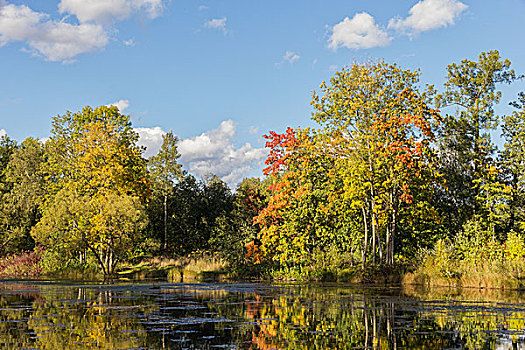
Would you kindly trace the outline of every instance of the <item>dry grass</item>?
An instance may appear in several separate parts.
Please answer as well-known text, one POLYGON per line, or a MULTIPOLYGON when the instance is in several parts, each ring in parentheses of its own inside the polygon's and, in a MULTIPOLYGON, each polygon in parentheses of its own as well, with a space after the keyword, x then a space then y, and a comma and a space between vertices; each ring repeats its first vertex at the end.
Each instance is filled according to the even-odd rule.
POLYGON ((513 289, 523 289, 525 276, 525 261, 507 261, 501 262, 497 261, 479 266, 474 266, 467 264, 456 266, 451 277, 446 277, 437 269, 426 266, 422 266, 415 271, 404 275, 402 282, 405 285, 423 285, 429 287, 441 287, 470 288, 487 289, 492 288, 508 290, 513 289))
POLYGON ((123 276, 128 275, 135 279, 158 278, 166 278, 170 281, 180 282, 181 281, 212 280, 222 279, 228 266, 226 262, 220 258, 205 254, 197 254, 175 259, 162 257, 156 257, 145 260, 136 265, 124 266, 120 274, 123 276))

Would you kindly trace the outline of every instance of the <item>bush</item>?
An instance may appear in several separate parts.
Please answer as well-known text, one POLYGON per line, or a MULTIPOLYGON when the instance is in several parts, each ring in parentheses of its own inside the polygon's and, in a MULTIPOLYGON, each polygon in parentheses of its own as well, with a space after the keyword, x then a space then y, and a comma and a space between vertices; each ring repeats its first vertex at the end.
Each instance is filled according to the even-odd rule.
POLYGON ((510 231, 507 236, 507 239, 504 245, 505 256, 508 260, 512 261, 516 261, 524 257, 525 253, 525 244, 524 240, 522 236, 513 231, 510 231))
POLYGON ((0 276, 17 277, 37 277, 42 273, 42 269, 40 265, 41 259, 43 252, 41 248, 37 247, 34 251, 23 251, 19 254, 13 254, 0 258, 0 276))

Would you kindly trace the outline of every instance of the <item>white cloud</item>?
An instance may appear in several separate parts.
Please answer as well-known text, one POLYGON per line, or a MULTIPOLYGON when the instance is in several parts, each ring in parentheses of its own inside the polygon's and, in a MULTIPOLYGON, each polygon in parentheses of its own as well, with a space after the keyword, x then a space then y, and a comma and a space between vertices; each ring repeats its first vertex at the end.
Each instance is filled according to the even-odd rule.
POLYGON ((104 24, 109 24, 117 20, 123 20, 129 17, 134 13, 144 12, 148 17, 153 18, 159 17, 164 8, 164 1, 162 0, 75 0, 61 0, 58 6, 59 12, 63 14, 65 13, 75 15, 80 23, 93 22, 104 24))
MULTIPOLYGON (((203 178, 210 174, 216 175, 234 188, 255 169, 259 167, 268 154, 265 148, 254 148, 249 142, 239 147, 235 147, 233 143, 236 127, 232 119, 221 122, 219 128, 207 131, 198 136, 181 140, 178 144, 178 150, 181 155, 180 161, 184 168, 197 177, 203 178)), ((146 147, 145 157, 149 157, 159 152, 163 137, 166 133, 159 127, 151 128, 137 128, 133 129, 139 134, 139 145, 146 147)))
POLYGON ((28 7, 24 5, 17 6, 12 4, 7 4, 0 1, 0 45, 4 45, 12 41, 20 41, 24 40, 28 37, 36 36, 38 31, 38 26, 42 20, 47 18, 47 14, 38 13, 33 11, 28 7))
POLYGON ((97 50, 104 48, 109 43, 109 38, 105 30, 101 26, 94 24, 85 24, 75 25, 64 22, 59 22, 50 20, 47 14, 36 12, 24 5, 15 5, 0 2, 0 47, 12 42, 21 41, 26 41, 29 48, 25 50, 37 55, 40 55, 51 61, 67 61, 80 54, 97 50))
POLYGON ((135 46, 135 42, 133 38, 132 38, 128 40, 124 40, 123 43, 126 46, 131 47, 135 46))
POLYGON ((65 13, 75 15, 80 23, 89 22, 89 21, 103 23, 110 23, 115 20, 122 20, 128 17, 132 11, 130 2, 126 0, 113 0, 109 1, 105 0, 62 0, 58 5, 59 12, 63 14, 65 13))
POLYGON ((110 106, 114 106, 118 107, 120 113, 123 113, 130 105, 129 100, 120 100, 116 102, 110 104, 110 106))
MULTIPOLYGON (((110 38, 108 33, 117 31, 107 26, 118 20, 122 20, 134 13, 143 13, 150 18, 156 18, 161 14, 164 8, 165 0, 61 0, 58 5, 58 12, 69 15, 59 21, 52 19, 49 14, 35 11, 25 5, 10 4, 5 0, 0 0, 0 47, 12 42, 24 42, 28 45, 22 50, 52 61, 72 62, 77 55, 104 49, 109 44, 110 38), (67 21, 72 14, 78 20, 71 23, 67 21)), ((123 42, 128 46, 134 44, 133 40, 123 42)))
POLYGON ((206 22, 205 22, 204 26, 205 28, 221 30, 226 33, 226 26, 227 18, 226 17, 222 18, 212 19, 206 22))
POLYGON ((291 64, 292 64, 296 61, 300 59, 300 56, 295 53, 291 51, 286 51, 285 56, 284 54, 283 59, 287 61, 291 64))
POLYGON ((181 157, 182 164, 192 173, 198 176, 202 177, 211 173, 216 175, 231 186, 233 189, 237 185, 252 171, 261 164, 263 160, 267 155, 267 151, 263 148, 254 148, 250 143, 246 143, 240 147, 236 148, 233 144, 233 140, 236 126, 232 120, 226 120, 221 123, 219 128, 205 132, 198 136, 180 141, 178 147, 181 157))
POLYGON ((109 36, 101 26, 93 24, 86 24, 74 25, 62 22, 49 21, 40 25, 40 33, 35 36, 26 38, 32 51, 43 56, 50 61, 69 61, 79 54, 90 52, 103 49, 109 43, 109 36))
POLYGON ((0 138, 7 135, 7 133, 5 129, 0 129, 0 138))
POLYGON ((351 20, 347 17, 342 21, 332 27, 332 33, 330 37, 328 46, 335 50, 343 46, 352 49, 364 49, 388 45, 391 43, 391 39, 386 32, 381 29, 375 22, 374 18, 369 14, 365 12, 355 14, 351 20))
POLYGON ((259 127, 254 126, 250 126, 249 130, 249 134, 254 135, 254 134, 258 134, 259 132, 259 127))
POLYGON ((393 29, 410 36, 418 33, 443 27, 454 24, 455 20, 468 6, 457 0, 422 0, 415 4, 409 11, 409 15, 406 19, 394 18, 389 21, 388 28, 393 29))
POLYGON ((134 128, 134 131, 138 133, 139 135, 138 145, 146 147, 146 150, 143 155, 146 159, 158 153, 163 141, 163 137, 166 133, 159 127, 153 127, 151 128, 134 128))

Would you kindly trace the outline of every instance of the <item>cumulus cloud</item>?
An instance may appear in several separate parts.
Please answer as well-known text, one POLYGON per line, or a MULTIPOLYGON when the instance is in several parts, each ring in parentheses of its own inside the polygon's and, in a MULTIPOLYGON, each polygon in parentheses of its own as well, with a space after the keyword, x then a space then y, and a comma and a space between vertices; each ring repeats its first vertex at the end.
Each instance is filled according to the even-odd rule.
POLYGON ((205 22, 204 26, 205 28, 214 29, 220 30, 226 33, 226 25, 227 19, 225 16, 224 18, 220 18, 212 19, 206 22, 205 22))
POLYGON ((120 113, 123 113, 130 105, 130 104, 129 100, 120 100, 116 102, 110 104, 110 106, 114 106, 118 107, 120 113))
POLYGON ((221 123, 219 128, 205 132, 198 136, 192 138, 184 139, 179 142, 178 149, 181 156, 181 163, 192 173, 199 177, 203 177, 211 173, 216 175, 231 186, 233 188, 241 182, 244 177, 245 177, 258 166, 267 155, 267 151, 263 148, 254 148, 249 142, 239 147, 234 147, 233 142, 236 128, 235 123, 231 120, 226 120, 221 123))
POLYGON ((468 6, 457 0, 422 0, 415 4, 409 11, 409 15, 406 19, 394 18, 389 21, 388 28, 410 36, 422 32, 448 26, 454 24, 456 19, 468 6))
POLYGON ((80 23, 91 22, 95 22, 105 24, 109 24, 117 20, 122 20, 130 17, 132 13, 139 12, 144 12, 149 18, 156 18, 161 14, 164 8, 164 4, 163 0, 76 0, 61 0, 58 6, 59 12, 63 14, 68 14, 75 15, 80 23))
POLYGON ((104 48, 109 43, 109 38, 104 28, 99 25, 93 24, 83 24, 77 25, 50 20, 47 14, 36 12, 24 5, 15 5, 0 2, 0 47, 12 42, 23 41, 27 42, 28 46, 25 50, 37 55, 40 55, 51 61, 67 61, 80 54, 104 48))
POLYGON ((134 128, 134 131, 138 133, 139 135, 138 145, 146 148, 146 149, 143 155, 146 159, 158 153, 163 141, 163 136, 167 133, 159 127, 153 127, 151 128, 134 128))
MULTIPOLYGON (((203 178, 210 174, 216 175, 234 188, 255 169, 260 166, 261 162, 267 155, 267 151, 263 148, 254 148, 249 142, 239 147, 234 146, 233 141, 235 135, 236 125, 231 119, 222 122, 218 128, 203 133, 199 136, 183 139, 178 144, 178 150, 181 155, 180 161, 184 168, 197 177, 203 178)), ((162 138, 167 133, 158 127, 138 128, 133 129, 139 134, 139 145, 147 148, 143 156, 148 157, 157 154, 162 144, 162 138)))
POLYGON ((5 129, 0 129, 0 138, 7 135, 7 133, 5 129))
POLYGON ((77 55, 104 49, 110 42, 109 32, 113 30, 106 25, 127 18, 133 13, 141 12, 152 18, 159 17, 164 7, 164 0, 61 0, 58 6, 58 12, 68 15, 60 21, 52 19, 50 15, 46 13, 34 11, 26 5, 15 5, 4 0, 0 0, 0 47, 12 42, 24 42, 28 45, 22 50, 37 56, 41 56, 50 61, 72 62, 77 55), (79 20, 71 23, 66 21, 72 14, 79 20))
POLYGON ((346 47, 350 49, 366 49, 375 47, 386 46, 391 43, 391 39, 386 32, 381 29, 375 22, 374 18, 369 14, 365 12, 355 14, 351 20, 347 17, 342 21, 332 27, 332 33, 330 37, 328 46, 335 50, 341 47, 346 47))

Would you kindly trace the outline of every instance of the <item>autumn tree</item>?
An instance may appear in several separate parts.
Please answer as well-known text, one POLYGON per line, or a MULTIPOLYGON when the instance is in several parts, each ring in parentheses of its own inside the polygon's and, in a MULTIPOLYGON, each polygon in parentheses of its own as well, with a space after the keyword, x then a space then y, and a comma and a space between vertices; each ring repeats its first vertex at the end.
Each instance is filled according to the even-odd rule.
POLYGON ((103 106, 94 109, 87 107, 77 113, 68 113, 54 118, 52 136, 49 141, 49 153, 44 169, 48 175, 46 186, 47 195, 42 205, 43 217, 31 232, 35 240, 50 249, 57 249, 64 254, 76 251, 82 253, 90 252, 96 259, 104 275, 111 275, 122 258, 125 251, 131 247, 134 238, 146 222, 143 205, 149 194, 146 164, 136 143, 138 136, 132 129, 128 116, 121 115, 116 107, 103 106))
POLYGON ((292 270, 301 269, 317 260, 322 260, 332 254, 339 256, 349 251, 347 232, 341 227, 347 220, 336 215, 337 206, 334 206, 338 193, 333 190, 335 176, 332 159, 323 136, 310 129, 288 129, 283 133, 270 132, 267 136, 266 146, 270 149, 264 172, 269 176, 269 184, 268 205, 256 216, 255 223, 260 226, 261 252, 267 260, 282 268, 292 270))
POLYGON ((362 229, 363 233, 362 254, 362 261, 365 266, 370 242, 372 262, 386 262, 392 265, 394 261, 396 233, 398 232, 400 208, 414 205, 413 186, 419 177, 428 176, 427 181, 433 181, 435 173, 431 168, 431 153, 430 144, 434 138, 433 125, 441 119, 437 111, 428 106, 429 97, 426 92, 420 92, 418 86, 419 73, 401 69, 397 65, 380 62, 372 64, 355 64, 336 73, 328 86, 324 81, 321 85, 322 96, 314 93, 312 104, 314 109, 313 119, 322 125, 325 131, 330 134, 331 146, 335 155, 338 175, 342 179, 344 196, 348 208, 359 209, 362 213, 362 229))

